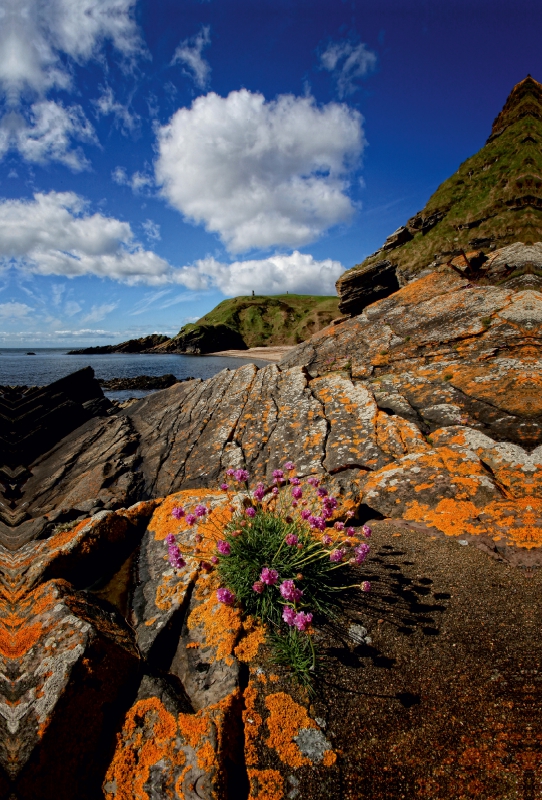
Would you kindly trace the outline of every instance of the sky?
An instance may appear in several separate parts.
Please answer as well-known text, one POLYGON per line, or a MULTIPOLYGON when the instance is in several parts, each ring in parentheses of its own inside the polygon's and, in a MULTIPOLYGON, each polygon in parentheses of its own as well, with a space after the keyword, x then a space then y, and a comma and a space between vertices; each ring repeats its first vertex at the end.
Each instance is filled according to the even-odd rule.
POLYGON ((246 294, 335 294, 334 284, 341 273, 377 250, 387 236, 423 207, 437 186, 483 145, 512 87, 529 73, 542 82, 542 5, 536 0, 61 0, 0 0, 0 347, 54 347, 114 343, 155 332, 174 335, 184 323, 195 321, 225 298, 246 294))

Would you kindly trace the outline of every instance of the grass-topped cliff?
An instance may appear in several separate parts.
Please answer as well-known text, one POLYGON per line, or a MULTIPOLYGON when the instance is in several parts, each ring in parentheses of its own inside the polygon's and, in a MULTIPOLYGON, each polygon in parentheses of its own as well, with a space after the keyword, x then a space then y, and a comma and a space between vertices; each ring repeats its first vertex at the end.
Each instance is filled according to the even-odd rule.
POLYGON ((528 244, 542 240, 542 85, 529 76, 514 87, 504 107, 494 122, 491 134, 483 147, 460 166, 456 173, 439 186, 424 208, 390 236, 379 250, 341 276, 336 286, 341 297, 341 310, 346 311, 348 296, 365 274, 368 280, 378 264, 387 261, 396 272, 400 283, 413 277, 423 269, 437 266, 464 251, 480 249, 487 251, 519 241, 528 244))
POLYGON ((283 294, 272 296, 243 296, 225 300, 195 323, 185 325, 174 338, 154 348, 154 352, 198 352, 202 353, 228 349, 242 349, 260 346, 294 345, 304 341, 328 324, 339 315, 337 297, 306 295, 283 294))

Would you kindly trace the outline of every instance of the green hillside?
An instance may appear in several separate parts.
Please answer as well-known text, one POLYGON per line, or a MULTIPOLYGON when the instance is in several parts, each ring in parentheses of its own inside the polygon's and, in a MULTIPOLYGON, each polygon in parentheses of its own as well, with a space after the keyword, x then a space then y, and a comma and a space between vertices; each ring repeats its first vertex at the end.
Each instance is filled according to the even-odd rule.
POLYGON ((529 76, 513 89, 503 109, 494 122, 491 134, 484 147, 460 166, 456 173, 439 187, 422 210, 388 238, 381 249, 341 277, 337 285, 340 295, 342 283, 356 270, 361 274, 386 259, 396 266, 398 275, 409 279, 426 266, 436 266, 464 250, 482 249, 486 251, 518 241, 526 244, 542 240, 542 85, 529 76))
POLYGON ((243 296, 225 300, 195 323, 185 325, 173 339, 157 347, 153 351, 206 352, 229 349, 242 349, 259 346, 294 345, 306 340, 314 333, 327 326, 338 315, 338 297, 286 294, 272 296, 243 296))

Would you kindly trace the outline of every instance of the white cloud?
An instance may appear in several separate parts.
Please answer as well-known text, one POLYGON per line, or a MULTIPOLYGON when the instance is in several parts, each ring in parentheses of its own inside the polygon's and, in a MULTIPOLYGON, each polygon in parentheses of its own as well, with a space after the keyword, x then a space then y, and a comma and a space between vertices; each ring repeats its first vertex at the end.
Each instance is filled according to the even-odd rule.
POLYGON ((133 131, 140 119, 138 115, 130 112, 129 108, 115 99, 111 87, 107 87, 102 90, 101 96, 97 100, 93 101, 96 108, 97 116, 107 116, 112 114, 123 132, 126 133, 133 131))
POLYGON ((253 290, 257 294, 280 294, 288 292, 302 294, 336 295, 335 282, 344 271, 342 264, 331 259, 317 261, 310 255, 295 251, 290 255, 276 255, 265 259, 257 260, 238 261, 231 264, 224 264, 211 257, 197 261, 194 265, 184 267, 176 272, 174 280, 192 290, 218 289, 227 296, 250 295, 253 290))
POLYGON ((127 60, 142 52, 142 45, 133 16, 136 0, 24 0, 1 0, 0 6, 2 21, 0 28, 0 83, 10 105, 16 105, 22 93, 29 89, 41 96, 52 87, 65 89, 70 88, 72 81, 70 62, 83 63, 98 56, 104 44, 108 41, 127 60))
POLYGON ((97 213, 92 214, 87 211, 84 200, 72 192, 46 194, 36 193, 33 200, 0 200, 0 265, 6 267, 13 264, 29 273, 70 277, 89 275, 110 278, 124 283, 158 285, 171 282, 171 266, 152 251, 145 250, 138 244, 128 223, 97 213))
POLYGON ((82 318, 82 322, 98 322, 104 319, 109 314, 117 308, 119 304, 118 302, 114 302, 110 303, 105 303, 98 305, 93 305, 90 312, 82 318))
POLYGON ((82 310, 82 306, 76 301, 70 300, 65 303, 64 309, 64 313, 69 317, 74 316, 82 310))
POLYGON ((0 318, 5 319, 25 319, 34 309, 23 303, 11 301, 6 303, 0 304, 0 318))
POLYGON ((160 229, 160 225, 156 223, 149 219, 142 223, 142 227, 144 231, 147 238, 152 241, 159 241, 161 238, 160 229))
POLYGON ((261 94, 243 90, 231 92, 225 99, 213 93, 197 98, 190 108, 180 108, 158 133, 159 156, 155 166, 157 180, 169 201, 189 219, 219 234, 232 252, 278 245, 301 246, 313 240, 329 227, 349 220, 354 210, 348 195, 348 173, 356 164, 364 146, 361 114, 345 105, 333 103, 318 108, 313 98, 283 95, 268 103, 261 94))
POLYGON ((339 98, 343 98, 354 93, 359 88, 355 82, 366 76, 376 68, 377 60, 377 55, 363 43, 356 44, 345 40, 340 42, 331 42, 320 55, 320 61, 322 68, 332 73, 336 81, 339 98))
POLYGON ((80 149, 71 149, 71 139, 93 143, 97 142, 94 131, 80 106, 76 105, 66 108, 60 103, 44 100, 32 105, 30 118, 31 124, 20 128, 12 133, 11 140, 16 139, 19 152, 28 161, 41 164, 52 161, 63 163, 76 172, 88 168, 89 163, 80 149))
MULTIPOLYGON (((77 172, 89 165, 80 150, 71 148, 71 140, 96 142, 94 131, 79 105, 67 106, 46 98, 50 89, 73 90, 73 67, 93 59, 104 61, 103 48, 109 43, 121 57, 121 65, 126 66, 145 53, 133 15, 136 0, 0 0, 0 90, 7 108, 0 127, 0 157, 9 149, 18 150, 21 156, 30 162, 42 164, 57 160, 77 172)), ((114 113, 123 120, 123 126, 129 127, 133 118, 128 111, 106 95, 102 100, 103 113, 114 113)))
POLYGON ((210 76, 211 68, 209 64, 202 56, 203 49, 210 44, 210 30, 209 26, 202 26, 201 30, 196 36, 185 39, 178 46, 173 57, 171 64, 179 63, 184 64, 187 69, 182 71, 193 79, 197 87, 202 90, 208 85, 210 76))
POLYGON ((135 194, 137 194, 148 188, 154 186, 154 181, 152 176, 136 171, 129 177, 124 167, 117 166, 112 172, 111 175, 113 181, 119 185, 126 185, 130 187, 135 194))
POLYGON ((65 289, 65 284, 53 284, 51 292, 52 294, 52 304, 56 307, 60 306, 65 289))

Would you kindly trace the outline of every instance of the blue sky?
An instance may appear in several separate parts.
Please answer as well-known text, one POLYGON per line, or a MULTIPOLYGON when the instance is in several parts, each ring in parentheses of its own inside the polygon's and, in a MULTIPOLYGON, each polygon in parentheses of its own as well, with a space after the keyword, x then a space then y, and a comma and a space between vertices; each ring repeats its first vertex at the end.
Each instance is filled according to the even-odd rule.
POLYGON ((2 96, 0 131, 0 345, 34 347, 115 342, 152 332, 174 333, 227 297, 251 293, 332 293, 336 277, 379 247, 388 234, 421 208, 438 185, 486 141, 492 123, 513 85, 530 73, 542 81, 541 49, 542 11, 538 0, 438 0, 26 0, 1 0, 0 85, 2 96))

